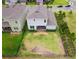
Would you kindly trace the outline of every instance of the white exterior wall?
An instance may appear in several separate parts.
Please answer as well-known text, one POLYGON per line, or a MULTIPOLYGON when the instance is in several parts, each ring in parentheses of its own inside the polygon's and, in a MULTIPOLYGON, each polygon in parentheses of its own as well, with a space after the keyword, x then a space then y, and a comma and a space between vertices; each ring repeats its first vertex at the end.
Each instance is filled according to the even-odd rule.
POLYGON ((36 29, 36 27, 39 26, 46 26, 47 24, 47 19, 40 18, 42 19, 38 18, 35 18, 35 22, 33 18, 31 19, 27 19, 27 21, 28 29, 31 30, 30 27, 30 26, 34 26, 35 31, 36 29), (44 20, 46 20, 45 24, 44 21, 44 20))
POLYGON ((58 26, 54 25, 49 25, 45 27, 47 28, 45 29, 52 30, 56 30, 56 27, 58 26))
POLYGON ((9 21, 9 23, 13 32, 16 32, 14 31, 19 32, 20 30, 20 26, 19 21, 16 20, 15 22, 15 20, 11 20, 13 21, 9 21), (18 30, 13 29, 16 28, 17 26, 18 30), (16 24, 16 21, 18 22, 16 24))
POLYGON ((23 17, 17 20, 16 19, 14 21, 13 18, 10 22, 9 20, 9 23, 13 32, 17 31, 15 32, 21 32, 25 23, 26 19, 23 17), (17 26, 18 30, 13 29, 16 28, 17 26), (17 24, 16 22, 17 21, 17 24))

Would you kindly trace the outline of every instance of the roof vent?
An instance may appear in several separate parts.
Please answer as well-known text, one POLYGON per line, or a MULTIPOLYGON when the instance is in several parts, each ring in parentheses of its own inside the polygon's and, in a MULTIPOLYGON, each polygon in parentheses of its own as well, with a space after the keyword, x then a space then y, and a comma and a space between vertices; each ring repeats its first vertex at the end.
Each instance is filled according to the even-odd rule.
POLYGON ((35 13, 39 13, 39 11, 35 11, 35 13))

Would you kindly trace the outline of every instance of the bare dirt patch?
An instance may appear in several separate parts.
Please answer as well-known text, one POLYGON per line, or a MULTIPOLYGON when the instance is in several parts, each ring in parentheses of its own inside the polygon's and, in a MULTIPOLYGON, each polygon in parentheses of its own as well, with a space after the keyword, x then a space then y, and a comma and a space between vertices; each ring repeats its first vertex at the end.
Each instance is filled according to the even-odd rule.
POLYGON ((64 55, 65 53, 65 51, 63 45, 62 40, 60 40, 59 43, 61 50, 61 54, 64 55))
POLYGON ((20 34, 20 32, 11 32, 10 34, 13 36, 15 36, 20 34))
POLYGON ((25 49, 24 50, 22 49, 20 50, 23 55, 28 54, 30 53, 37 54, 44 56, 49 56, 50 57, 51 56, 62 55, 66 54, 64 53, 64 49, 60 38, 56 32, 30 32, 32 33, 28 33, 24 38, 22 43, 23 43, 25 49), (24 53, 25 54, 23 54, 23 53, 24 53))
POLYGON ((48 33, 46 32, 36 32, 32 34, 36 35, 48 35, 48 33))
MULTIPOLYGON (((24 42, 24 47, 29 51, 35 53, 33 54, 38 54, 42 56, 53 56, 58 55, 56 53, 52 51, 45 47, 44 46, 42 43, 37 41, 38 42, 33 42, 33 44, 30 40, 26 39, 24 42)), ((64 53, 62 52, 61 52, 62 54, 64 53)), ((61 45, 61 47, 62 47, 62 46, 61 45)), ((22 49, 21 50, 22 52, 22 49)), ((62 51, 62 50, 61 49, 61 51, 62 51)))
POLYGON ((42 43, 37 41, 38 42, 33 42, 33 43, 29 40, 28 39, 24 41, 24 44, 25 48, 26 48, 30 51, 39 53, 37 52, 41 51, 39 52, 46 51, 50 51, 51 52, 49 49, 45 48, 43 44, 42 43), (26 42, 27 42, 27 43, 26 44, 26 42))
POLYGON ((52 56, 56 54, 54 53, 48 49, 42 46, 36 45, 38 46, 35 46, 32 50, 32 52, 36 52, 34 53, 39 54, 43 56, 52 56))
MULTIPOLYGON (((38 42, 33 42, 33 44, 30 40, 26 39, 25 41, 24 39, 24 46, 29 52, 33 52, 34 54, 38 54, 42 56, 50 56, 57 55, 55 53, 43 46, 45 45, 41 44, 41 42, 36 41, 38 42)), ((21 51, 23 51, 22 48, 21 51)))

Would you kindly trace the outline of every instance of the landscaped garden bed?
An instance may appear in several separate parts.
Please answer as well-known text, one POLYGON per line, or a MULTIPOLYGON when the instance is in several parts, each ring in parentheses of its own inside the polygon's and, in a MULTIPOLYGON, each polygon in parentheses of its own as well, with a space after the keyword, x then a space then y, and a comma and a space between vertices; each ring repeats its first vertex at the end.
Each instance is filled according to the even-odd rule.
POLYGON ((65 16, 66 18, 65 13, 66 12, 59 11, 59 13, 55 13, 56 19, 57 19, 57 23, 59 27, 59 30, 61 38, 63 42, 64 48, 65 48, 66 56, 75 56, 76 50, 75 52, 74 40, 76 40, 75 35, 72 34, 74 33, 71 33, 66 22, 65 23, 63 19, 64 19, 65 16))

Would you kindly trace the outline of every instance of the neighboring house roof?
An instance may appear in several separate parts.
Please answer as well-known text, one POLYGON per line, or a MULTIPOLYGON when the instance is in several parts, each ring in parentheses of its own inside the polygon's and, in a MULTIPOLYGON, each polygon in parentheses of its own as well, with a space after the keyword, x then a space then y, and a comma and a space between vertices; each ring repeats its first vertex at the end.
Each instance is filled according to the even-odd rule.
POLYGON ((36 2, 40 2, 40 3, 44 1, 42 0, 36 0, 36 2))
POLYGON ((18 0, 21 2, 27 2, 27 0, 18 0))
POLYGON ((47 16, 47 8, 45 6, 41 6, 39 5, 30 9, 28 14, 27 17, 28 18, 45 18, 46 20, 47 16))
POLYGON ((5 8, 7 7, 2 7, 2 17, 4 20, 8 19, 11 20, 9 19, 14 19, 18 20, 18 18, 21 18, 23 14, 24 14, 26 10, 26 6, 22 5, 18 5, 20 4, 16 5, 16 6, 12 8, 13 7, 5 8))
POLYGON ((17 2, 19 0, 5 0, 8 2, 17 2))
POLYGON ((10 15, 11 17, 11 15, 13 12, 13 8, 8 8, 2 7, 2 18, 8 18, 10 15))
POLYGON ((9 23, 7 22, 2 22, 2 27, 10 27, 9 23))

